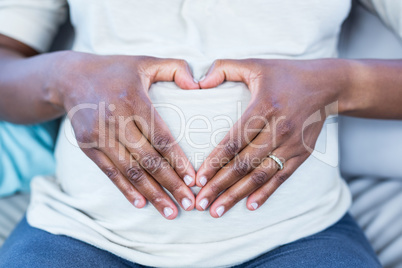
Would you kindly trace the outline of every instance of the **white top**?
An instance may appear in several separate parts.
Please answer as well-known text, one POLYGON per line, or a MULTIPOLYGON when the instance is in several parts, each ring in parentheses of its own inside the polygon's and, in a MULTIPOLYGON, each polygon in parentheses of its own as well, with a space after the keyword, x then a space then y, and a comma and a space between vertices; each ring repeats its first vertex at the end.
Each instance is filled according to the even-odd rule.
MULTIPOLYGON (((219 219, 212 218, 208 212, 181 212, 177 219, 167 222, 151 205, 139 210, 133 207, 90 159, 85 156, 77 146, 69 120, 64 120, 58 142, 56 153, 58 163, 56 177, 37 177, 32 184, 32 200, 28 212, 28 220, 31 225, 53 233, 71 236, 113 253, 131 261, 145 265, 163 267, 205 267, 234 265, 252 259, 265 252, 327 228, 343 216, 350 204, 350 194, 339 174, 337 163, 337 124, 329 119, 317 142, 316 151, 274 194, 261 208, 252 212, 247 210, 244 200, 219 219)), ((326 0, 322 5, 320 0, 293 1, 267 0, 228 1, 224 0, 157 0, 143 1, 71 0, 69 3, 73 25, 77 28, 74 50, 102 54, 150 55, 154 56, 186 59, 192 67, 196 77, 200 77, 216 58, 278 58, 303 59, 335 57, 340 26, 350 9, 350 0, 326 0)), ((190 135, 180 139, 179 144, 197 169, 214 146, 209 142, 216 131, 228 130, 229 122, 215 116, 225 116, 233 122, 238 119, 238 104, 243 111, 250 98, 249 92, 243 83, 226 83, 216 89, 204 90, 182 91, 172 83, 157 83, 149 90, 152 102, 166 106, 157 108, 175 137, 193 128, 206 128, 205 118, 210 122, 210 131, 190 135), (174 111, 165 104, 176 106, 181 112, 174 111), (203 148, 195 148, 192 144, 208 144, 203 148), (204 119, 194 120, 194 116, 203 116, 204 119)), ((12 1, 0 0, 0 31, 24 42, 41 51, 46 50, 62 10, 62 1, 44 0, 34 2, 21 0, 18 6, 12 1)), ((224 136, 222 131, 216 138, 217 142, 224 136)))

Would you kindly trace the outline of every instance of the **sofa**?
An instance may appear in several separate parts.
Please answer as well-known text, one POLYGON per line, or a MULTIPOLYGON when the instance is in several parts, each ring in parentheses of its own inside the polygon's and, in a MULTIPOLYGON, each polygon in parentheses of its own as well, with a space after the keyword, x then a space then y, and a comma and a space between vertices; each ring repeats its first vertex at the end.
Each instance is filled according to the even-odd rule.
MULTIPOLYGON (((340 156, 339 163, 342 175, 349 184, 353 197, 353 204, 350 211, 364 230, 378 255, 384 267, 402 268, 402 121, 361 119, 346 117, 339 117, 337 122, 339 131, 340 146, 339 150, 340 156)), ((402 41, 393 33, 375 16, 360 6, 354 5, 351 13, 342 30, 339 48, 340 57, 347 58, 402 58, 402 41)), ((0 246, 24 214, 29 201, 29 194, 20 193, 4 198, 0 198, 0 246)), ((61 28, 52 49, 57 50, 71 47, 74 32, 68 23, 61 28)))
MULTIPOLYGON (((377 120, 346 117, 339 117, 340 158, 340 169, 343 176, 347 181, 353 196, 353 203, 350 211, 365 232, 382 263, 386 267, 402 267, 402 121, 390 120, 377 120)), ((356 4, 343 27, 339 46, 340 56, 344 58, 376 58, 389 59, 402 58, 402 39, 392 32, 375 16, 356 4)))

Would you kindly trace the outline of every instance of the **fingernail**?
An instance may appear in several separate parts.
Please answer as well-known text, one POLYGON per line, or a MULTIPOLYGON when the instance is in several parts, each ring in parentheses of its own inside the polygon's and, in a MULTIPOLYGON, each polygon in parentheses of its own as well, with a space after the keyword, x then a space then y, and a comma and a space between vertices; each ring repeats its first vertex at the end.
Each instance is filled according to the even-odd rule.
POLYGON ((138 206, 140 202, 140 200, 136 199, 135 198, 134 205, 134 206, 138 208, 138 206))
POLYGON ((216 210, 216 212, 220 218, 222 216, 225 210, 224 206, 219 206, 216 210))
POLYGON ((254 203, 251 203, 251 205, 255 211, 258 207, 258 204, 256 202, 252 202, 254 203))
POLYGON ((187 175, 185 175, 184 180, 184 181, 187 186, 191 184, 194 180, 191 176, 187 175))
POLYGON ((173 214, 173 210, 169 207, 165 207, 163 211, 166 218, 167 217, 168 217, 173 214))
POLYGON ((199 80, 199 82, 203 81, 206 77, 204 74, 199 80))
POLYGON ((207 180, 205 176, 204 176, 200 178, 200 184, 203 186, 205 186, 207 182, 207 180))
POLYGON ((186 211, 191 205, 193 203, 187 198, 183 198, 182 201, 182 205, 186 211))
POLYGON ((203 199, 199 202, 199 206, 203 208, 205 210, 208 204, 208 200, 205 198, 203 199))
POLYGON ((193 78, 194 83, 198 84, 199 82, 197 79, 193 78))

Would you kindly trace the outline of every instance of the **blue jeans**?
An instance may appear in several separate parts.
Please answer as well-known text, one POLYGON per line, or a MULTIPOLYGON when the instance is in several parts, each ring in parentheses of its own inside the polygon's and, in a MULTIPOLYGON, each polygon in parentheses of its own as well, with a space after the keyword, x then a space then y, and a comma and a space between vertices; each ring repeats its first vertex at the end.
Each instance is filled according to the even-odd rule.
MULTIPOLYGON (((357 267, 368 268, 381 266, 374 252, 362 231, 350 215, 346 214, 339 222, 321 232, 275 249, 245 263, 235 266, 237 268, 289 267, 305 268, 318 267, 357 267)), ((41 268, 50 267, 54 268, 63 267, 146 267, 138 264, 132 263, 117 256, 70 237, 59 235, 54 235, 39 229, 30 226, 24 218, 19 224, 0 250, 0 267, 24 267, 41 268)))

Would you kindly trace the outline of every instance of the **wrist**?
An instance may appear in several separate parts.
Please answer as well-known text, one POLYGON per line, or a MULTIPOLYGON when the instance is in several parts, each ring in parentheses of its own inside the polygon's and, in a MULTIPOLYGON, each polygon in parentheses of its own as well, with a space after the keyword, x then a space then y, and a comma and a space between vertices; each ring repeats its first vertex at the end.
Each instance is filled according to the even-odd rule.
MULTIPOLYGON (((71 62, 79 53, 71 51, 61 51, 47 54, 48 59, 47 70, 44 81, 45 100, 47 104, 56 107, 65 111, 65 97, 67 96, 66 87, 66 80, 68 80, 69 74, 73 69, 71 66, 71 62)), ((69 84, 73 81, 68 81, 69 84)))
POLYGON ((341 80, 342 86, 339 90, 338 101, 338 113, 342 115, 350 114, 362 108, 363 101, 361 98, 361 94, 358 90, 359 78, 362 74, 362 65, 359 61, 355 60, 339 59, 339 73, 342 78, 341 80))
POLYGON ((318 69, 323 73, 322 79, 323 85, 322 90, 328 90, 328 94, 326 94, 330 97, 326 100, 326 104, 329 109, 328 111, 330 115, 344 114, 353 109, 355 104, 350 96, 352 91, 354 82, 353 79, 354 75, 353 74, 354 67, 353 61, 348 60, 344 59, 323 59, 319 61, 318 69))

